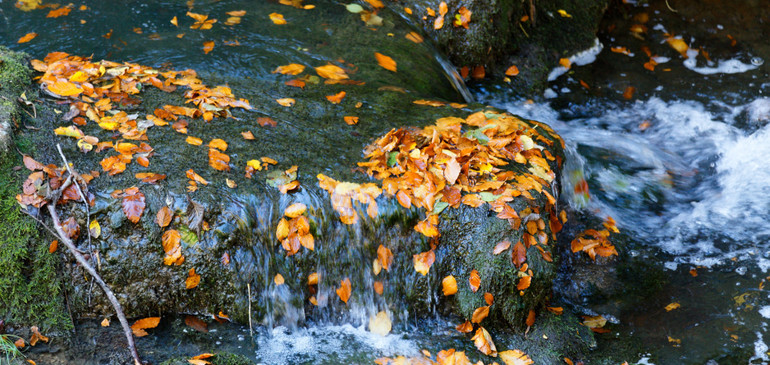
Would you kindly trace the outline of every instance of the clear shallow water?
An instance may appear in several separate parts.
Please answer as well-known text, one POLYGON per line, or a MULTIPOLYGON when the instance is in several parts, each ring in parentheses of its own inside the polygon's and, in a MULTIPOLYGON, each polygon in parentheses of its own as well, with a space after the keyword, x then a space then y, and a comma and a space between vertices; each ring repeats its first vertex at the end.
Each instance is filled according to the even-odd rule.
MULTIPOLYGON (((570 143, 572 171, 567 172, 566 190, 583 176, 589 183, 591 200, 575 199, 575 208, 601 216, 612 216, 639 244, 631 254, 646 255, 666 264, 667 283, 661 292, 618 316, 619 324, 610 334, 600 335, 600 347, 608 348, 624 337, 638 337, 646 346, 634 361, 645 358, 654 363, 762 363, 770 360, 767 354, 769 295, 760 285, 767 282, 770 254, 770 100, 764 96, 768 88, 767 65, 752 61, 770 59, 762 34, 768 33, 767 26, 751 20, 752 4, 730 10, 731 15, 721 18, 702 12, 703 7, 717 7, 719 3, 680 4, 679 14, 668 11, 663 2, 651 2, 650 7, 628 7, 627 12, 651 14, 645 41, 629 36, 625 30, 632 21, 619 17, 606 21, 599 39, 605 47, 593 63, 575 68, 554 80, 550 92, 533 103, 511 97, 507 89, 488 84, 475 87, 476 97, 490 104, 551 125, 570 143), (692 45, 709 50, 712 60, 687 61, 665 44, 665 32, 676 32, 692 45), (656 72, 648 72, 641 67, 646 58, 640 46, 649 46, 660 62, 656 72), (609 51, 614 46, 628 46, 634 56, 620 55, 609 51), (638 89, 630 101, 620 97, 627 85, 638 89), (669 313, 662 308, 674 301, 682 306, 669 313), (731 46, 727 33, 740 41, 737 46, 731 46), (579 86, 582 79, 590 88, 579 86)), ((266 14, 275 11, 288 13, 287 7, 265 2, 197 2, 194 11, 225 20, 224 12, 243 9, 263 17, 245 17, 241 25, 202 31, 189 30, 192 20, 183 16, 188 8, 183 2, 88 4, 88 11, 73 10, 67 18, 45 18, 46 9, 22 14, 7 1, 0 3, 0 36, 13 48, 41 57, 54 50, 159 66, 170 63, 176 68, 193 68, 210 78, 270 78, 274 66, 293 62, 310 52, 320 62, 336 57, 326 40, 352 21, 330 28, 308 21, 304 36, 265 28, 266 14), (17 45, 14 40, 31 31, 41 34, 31 42, 17 45), (215 40, 215 50, 207 55, 202 52, 203 41, 215 40), (175 15, 181 20, 179 29, 168 22, 175 15), (78 34, 78 40, 60 36, 65 33, 78 34), (237 41, 242 45, 230 47, 223 44, 237 41)), ((421 324, 404 315, 397 333, 384 338, 374 337, 364 329, 369 309, 362 308, 349 325, 310 324, 305 328, 295 328, 305 317, 296 313, 258 327, 254 343, 249 343, 248 328, 235 327, 233 336, 223 336, 210 344, 212 350, 228 348, 266 363, 367 363, 380 356, 413 355, 425 347, 431 350, 472 345, 453 332, 453 324, 440 318, 421 324)), ((287 293, 268 293, 273 300, 292 301, 287 293)), ((335 12, 321 12, 323 16, 336 17, 335 12)))

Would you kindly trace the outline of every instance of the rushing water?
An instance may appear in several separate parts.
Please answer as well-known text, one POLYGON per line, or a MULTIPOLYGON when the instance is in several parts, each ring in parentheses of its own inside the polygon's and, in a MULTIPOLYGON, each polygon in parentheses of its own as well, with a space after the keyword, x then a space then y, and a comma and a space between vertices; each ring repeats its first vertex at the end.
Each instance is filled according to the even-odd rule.
MULTIPOLYGON (((770 297, 764 287, 770 278, 770 113, 768 66, 770 48, 763 42, 769 31, 762 18, 768 13, 759 1, 726 8, 719 1, 689 2, 674 10, 662 0, 611 10, 600 31, 600 53, 587 54, 570 70, 557 71, 547 92, 533 101, 512 97, 504 85, 492 82, 472 86, 476 99, 552 126, 566 139, 570 153, 564 195, 572 195, 573 208, 601 216, 612 216, 634 241, 630 254, 665 263, 666 283, 656 295, 613 314, 620 321, 611 333, 600 335, 599 349, 610 347, 627 336, 643 342, 642 351, 627 360, 661 364, 684 363, 705 364, 768 363, 770 297), (666 32, 682 38, 692 47, 686 59, 666 44, 666 32), (634 35, 627 30, 641 19, 639 14, 648 14, 647 33, 634 35), (573 192, 574 185, 584 178, 590 186, 590 198, 573 192), (658 64, 654 72, 642 68, 649 59, 641 47, 647 46, 658 64), (621 96, 628 86, 636 87, 635 95, 627 99, 621 96), (612 52, 611 47, 628 47, 630 55, 612 52), (709 60, 692 52, 699 47, 711 55, 709 60), (668 313, 663 307, 677 301, 681 307, 668 313)), ((296 55, 286 51, 285 42, 298 52, 322 39, 292 39, 285 34, 241 30, 260 26, 257 21, 244 21, 243 28, 226 28, 203 35, 170 25, 168 19, 187 10, 183 2, 122 3, 112 8, 89 3, 89 11, 75 11, 65 20, 44 18, 44 11, 22 15, 8 1, 0 2, 0 37, 12 41, 33 30, 41 34, 34 42, 11 46, 39 57, 52 50, 158 65, 166 62, 229 78, 265 77, 276 64, 289 63, 296 55), (205 55, 200 50, 200 43, 213 37, 226 50, 205 55), (236 41, 242 46, 229 48, 221 44, 236 41), (62 32, 78 33, 78 38, 62 37, 62 32), (179 40, 176 33, 189 33, 179 40)), ((252 356, 263 363, 365 363, 379 356, 416 355, 424 347, 433 352, 443 348, 469 346, 444 318, 417 323, 402 315, 405 324, 395 333, 381 338, 364 330, 368 312, 362 310, 349 325, 311 323, 297 329, 305 314, 287 311, 257 328, 254 344, 248 342, 248 327, 220 329, 228 333, 211 345, 252 356)), ((247 8, 250 13, 266 13, 277 4, 238 4, 232 0, 195 4, 211 13, 247 8)), ((292 300, 290 292, 266 292, 268 302, 287 303, 292 300)), ((317 57, 335 57, 321 50, 317 57)))

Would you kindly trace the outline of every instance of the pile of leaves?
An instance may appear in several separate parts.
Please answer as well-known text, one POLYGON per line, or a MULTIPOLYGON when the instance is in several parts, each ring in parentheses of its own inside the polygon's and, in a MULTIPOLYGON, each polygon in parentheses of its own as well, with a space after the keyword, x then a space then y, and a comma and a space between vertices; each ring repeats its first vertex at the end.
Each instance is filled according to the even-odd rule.
POLYGON ((593 261, 598 254, 601 257, 609 257, 613 255, 617 256, 618 254, 615 247, 609 239, 610 233, 620 233, 613 218, 609 216, 602 224, 604 228, 600 230, 592 229, 588 229, 580 233, 571 243, 571 252, 578 252, 582 251, 589 255, 593 261))

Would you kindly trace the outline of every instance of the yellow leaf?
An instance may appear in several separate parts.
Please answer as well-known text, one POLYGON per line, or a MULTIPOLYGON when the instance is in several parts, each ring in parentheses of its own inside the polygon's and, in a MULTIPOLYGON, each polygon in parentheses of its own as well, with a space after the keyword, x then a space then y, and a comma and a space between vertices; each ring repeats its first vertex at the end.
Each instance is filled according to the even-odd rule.
POLYGON ((478 308, 473 312, 471 320, 472 323, 480 323, 489 315, 489 311, 490 307, 488 306, 483 306, 478 308))
POLYGON ((213 41, 207 41, 203 43, 203 50, 205 54, 207 54, 212 51, 215 45, 215 42, 213 41))
POLYGON ((170 23, 176 26, 178 26, 178 21, 176 16, 175 16, 171 19, 170 23))
POLYGON ((92 220, 89 225, 89 230, 93 238, 97 238, 100 236, 101 232, 101 228, 99 222, 96 220, 92 220))
POLYGON ((557 12, 558 12, 560 16, 567 18, 571 18, 572 16, 564 10, 562 9, 558 9, 557 12))
POLYGON ((666 311, 670 311, 681 307, 680 303, 676 302, 674 302, 667 305, 665 308, 666 311))
POLYGON ((51 92, 57 95, 66 97, 69 96, 73 96, 81 94, 84 90, 72 83, 66 81, 58 80, 52 84, 48 84, 47 89, 51 92))
POLYGON ((271 73, 276 73, 293 75, 297 75, 304 71, 305 67, 306 66, 299 64, 294 63, 286 65, 280 66, 279 66, 271 73))
POLYGON ((295 99, 291 98, 283 98, 275 100, 281 105, 286 107, 290 107, 294 105, 296 101, 295 99))
POLYGON ((337 80, 348 79, 349 77, 343 69, 337 66, 330 64, 325 65, 317 67, 315 69, 318 75, 324 78, 333 80, 337 80))
POLYGON ((272 22, 278 25, 280 25, 287 24, 287 23, 282 14, 274 13, 270 13, 269 16, 272 22))
POLYGON ((283 276, 279 273, 275 275, 274 280, 275 285, 278 286, 283 285, 285 282, 285 280, 283 276))
POLYGON ((340 287, 336 289, 336 292, 340 299, 346 304, 347 304, 351 294, 352 289, 351 288, 351 283, 349 279, 350 278, 345 278, 345 279, 341 281, 340 287))
POLYGON ((380 311, 376 316, 370 317, 369 324, 369 331, 373 333, 378 334, 382 336, 386 336, 391 331, 392 325, 391 321, 388 315, 385 311, 380 311))
POLYGON ((390 57, 377 52, 375 52, 375 57, 379 65, 384 68, 390 71, 395 72, 397 71, 397 65, 395 61, 390 57))
POLYGON ((215 148, 223 152, 227 151, 228 144, 223 140, 218 138, 214 138, 216 139, 212 139, 208 144, 208 147, 213 148, 215 148))
POLYGON ((483 327, 479 327, 472 339, 475 345, 479 351, 486 355, 493 356, 497 356, 496 348, 492 339, 489 333, 483 327))
POLYGON ((110 326, 110 322, 109 318, 104 318, 102 322, 101 321, 101 326, 104 327, 108 327, 110 326))
POLYGON ((186 138, 186 142, 191 145, 199 146, 202 145, 203 141, 199 138, 191 136, 189 136, 186 138))
POLYGON ((529 365, 534 364, 534 361, 525 353, 519 350, 509 350, 498 353, 501 360, 507 365, 529 365))
POLYGON ((424 276, 428 273, 431 267, 435 260, 435 254, 433 250, 432 250, 418 254, 413 255, 413 264, 416 271, 424 276))
POLYGON ((295 218, 301 215, 305 212, 307 208, 305 204, 301 203, 295 203, 286 208, 284 213, 287 217, 291 218, 295 218))

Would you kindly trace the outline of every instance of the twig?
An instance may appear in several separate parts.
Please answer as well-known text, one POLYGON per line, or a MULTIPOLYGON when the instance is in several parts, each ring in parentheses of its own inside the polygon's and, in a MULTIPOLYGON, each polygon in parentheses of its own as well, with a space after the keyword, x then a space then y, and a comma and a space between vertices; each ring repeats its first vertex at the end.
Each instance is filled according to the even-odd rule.
POLYGON ((57 143, 57 149, 64 164, 67 170, 70 174, 75 180, 74 184, 80 196, 85 204, 85 207, 87 215, 88 229, 87 228, 89 250, 93 251, 92 238, 91 239, 90 224, 91 220, 90 215, 89 203, 78 182, 80 176, 73 171, 70 167, 68 162, 65 156, 62 151, 60 144, 57 143))
POLYGON ((115 311, 122 326, 127 339, 128 345, 133 357, 135 365, 141 365, 142 363, 137 352, 132 333, 125 316, 117 299, 111 290, 95 270, 79 252, 73 243, 62 229, 59 218, 54 206, 55 202, 52 204, 47 204, 48 210, 52 218, 54 227, 56 230, 60 239, 67 247, 76 259, 94 279, 104 291, 115 311))
POLYGON ((672 8, 669 4, 668 0, 666 0, 665 3, 668 9, 672 12, 677 13, 678 11, 672 8))
POLYGON ((250 335, 253 339, 252 315, 251 304, 250 283, 247 283, 247 293, 249 322, 250 335))

